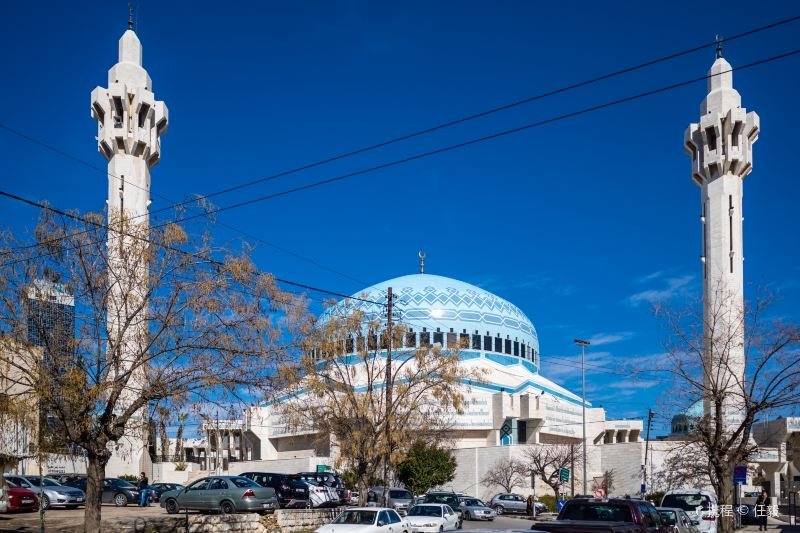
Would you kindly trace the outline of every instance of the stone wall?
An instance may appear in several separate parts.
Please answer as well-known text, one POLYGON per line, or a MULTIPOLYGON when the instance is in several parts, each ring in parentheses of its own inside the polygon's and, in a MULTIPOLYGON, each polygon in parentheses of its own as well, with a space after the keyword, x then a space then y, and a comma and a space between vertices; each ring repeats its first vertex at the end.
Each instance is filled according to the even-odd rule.
POLYGON ((335 508, 331 509, 283 509, 276 512, 275 517, 277 525, 282 533, 289 533, 297 531, 312 530, 330 522, 337 517, 341 510, 335 508))
POLYGON ((210 515, 188 514, 188 530, 187 528, 187 515, 164 515, 143 520, 140 518, 136 520, 126 517, 103 522, 103 529, 111 531, 151 533, 209 533, 226 532, 249 533, 290 533, 302 531, 311 531, 333 520, 339 513, 338 509, 290 510, 284 509, 270 515, 262 515, 253 513, 247 514, 221 515, 217 514, 210 515))

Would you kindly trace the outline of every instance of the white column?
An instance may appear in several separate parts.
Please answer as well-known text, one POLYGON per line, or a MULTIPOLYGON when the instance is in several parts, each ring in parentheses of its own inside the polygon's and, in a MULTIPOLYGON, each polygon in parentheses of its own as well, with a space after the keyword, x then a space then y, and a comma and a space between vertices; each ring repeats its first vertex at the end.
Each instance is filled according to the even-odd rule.
MULTIPOLYGON (((723 408, 726 425, 738 425, 742 418, 742 401, 738 389, 744 378, 744 315, 742 214, 743 180, 752 170, 752 145, 757 139, 759 131, 759 116, 742 108, 740 94, 733 88, 731 66, 725 59, 718 57, 709 71, 708 92, 700 107, 700 121, 687 127, 684 139, 686 152, 692 157, 692 179, 701 189, 701 205, 702 247, 701 256, 704 297, 705 345, 706 368, 715 370, 705 373, 706 390, 728 390, 723 408)), ((711 404, 707 397, 704 402, 705 413, 713 415, 711 404)))
MULTIPOLYGON (((117 231, 109 231, 107 247, 109 270, 110 295, 107 311, 107 332, 110 350, 118 350, 118 354, 110 354, 109 358, 117 358, 121 363, 108 378, 113 380, 130 370, 131 365, 147 344, 146 312, 140 314, 123 330, 123 324, 130 320, 130 306, 146 296, 148 270, 140 255, 145 244, 142 238, 148 238, 150 194, 150 169, 160 161, 160 138, 167 130, 168 112, 164 102, 156 101, 152 89, 152 81, 142 65, 142 46, 135 33, 128 29, 119 40, 119 62, 108 71, 108 88, 96 87, 91 93, 91 115, 98 123, 97 148, 108 161, 108 196, 107 205, 109 226, 117 231)), ((136 473, 140 471, 146 444, 146 422, 143 409, 129 427, 129 431, 109 464, 111 474, 136 473)), ((140 391, 144 374, 138 371, 128 382, 116 410, 120 413, 140 391)))

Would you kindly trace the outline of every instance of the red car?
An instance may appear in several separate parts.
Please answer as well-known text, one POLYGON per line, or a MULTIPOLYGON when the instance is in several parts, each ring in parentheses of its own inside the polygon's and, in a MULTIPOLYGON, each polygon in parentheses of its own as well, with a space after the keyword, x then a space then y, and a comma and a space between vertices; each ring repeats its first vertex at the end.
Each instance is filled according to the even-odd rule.
POLYGON ((27 489, 19 487, 6 480, 8 487, 8 503, 7 512, 20 511, 36 511, 39 507, 39 502, 35 493, 27 489))

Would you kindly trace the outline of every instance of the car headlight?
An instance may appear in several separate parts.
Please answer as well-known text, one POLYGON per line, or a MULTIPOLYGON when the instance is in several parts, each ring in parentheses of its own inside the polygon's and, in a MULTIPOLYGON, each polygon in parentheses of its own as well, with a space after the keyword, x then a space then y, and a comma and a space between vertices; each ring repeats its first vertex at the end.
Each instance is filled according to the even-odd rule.
POLYGON ((436 527, 437 524, 432 522, 428 523, 426 523, 422 526, 425 527, 436 527))

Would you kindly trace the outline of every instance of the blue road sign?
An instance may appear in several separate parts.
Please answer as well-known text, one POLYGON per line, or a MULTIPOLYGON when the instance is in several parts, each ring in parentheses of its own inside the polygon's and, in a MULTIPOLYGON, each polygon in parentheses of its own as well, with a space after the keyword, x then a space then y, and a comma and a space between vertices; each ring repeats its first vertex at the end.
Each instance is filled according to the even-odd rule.
POLYGON ((735 466, 734 469, 734 480, 733 480, 735 484, 747 484, 747 466, 735 466))
POLYGON ((560 500, 558 501, 557 502, 557 510, 559 511, 563 508, 566 503, 566 500, 560 500))

